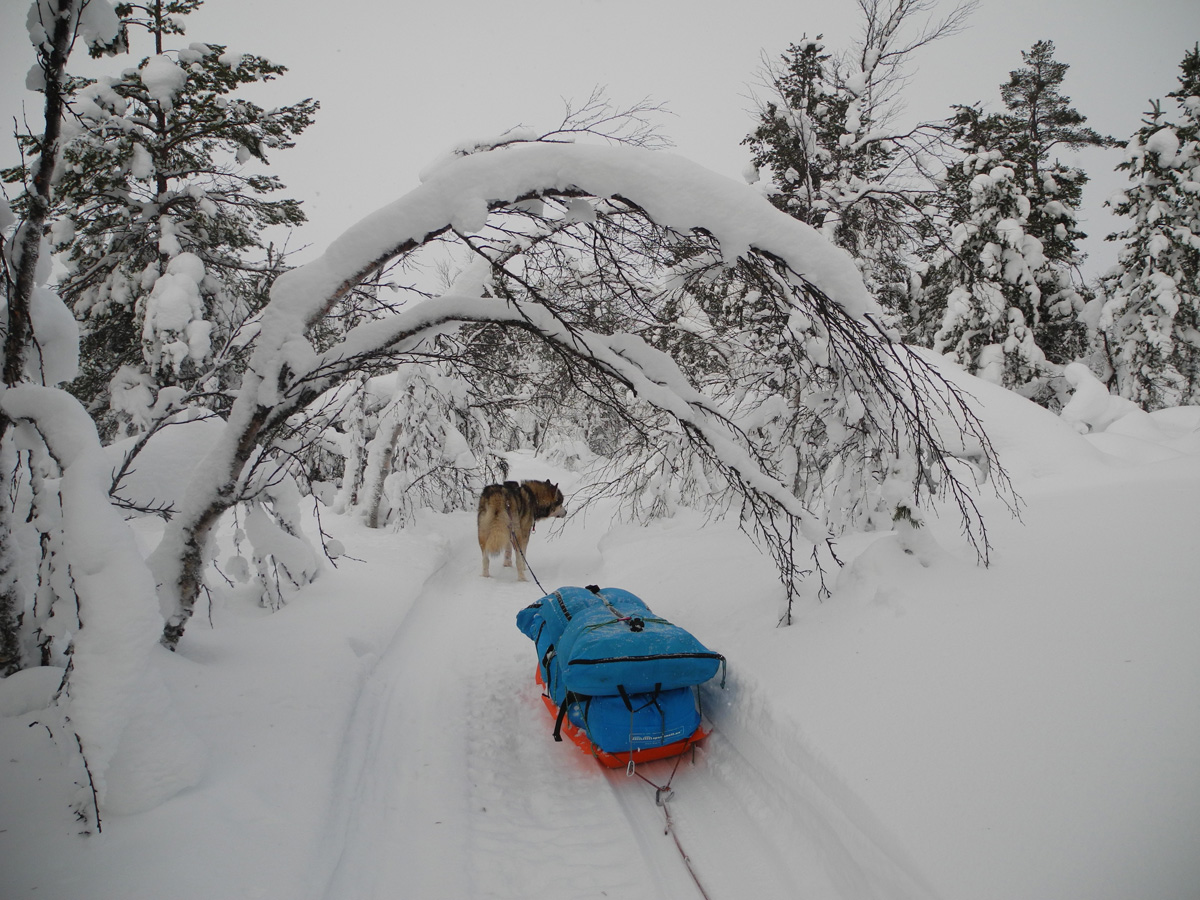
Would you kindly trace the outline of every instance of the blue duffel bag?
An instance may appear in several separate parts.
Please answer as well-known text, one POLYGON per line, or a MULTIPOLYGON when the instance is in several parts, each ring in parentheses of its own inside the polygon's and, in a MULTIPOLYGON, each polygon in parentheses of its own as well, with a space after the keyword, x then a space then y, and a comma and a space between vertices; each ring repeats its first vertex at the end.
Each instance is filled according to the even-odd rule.
POLYGON ((707 648, 686 630, 658 617, 637 596, 620 588, 562 587, 518 613, 517 627, 535 642, 543 681, 551 698, 560 706, 568 693, 588 697, 651 694, 702 684, 718 674, 725 658, 707 648))
POLYGON ((572 694, 567 706, 567 716, 571 723, 584 731, 594 746, 608 753, 623 753, 663 746, 688 739, 700 727, 701 716, 693 688, 686 687, 654 693, 581 697, 572 694))

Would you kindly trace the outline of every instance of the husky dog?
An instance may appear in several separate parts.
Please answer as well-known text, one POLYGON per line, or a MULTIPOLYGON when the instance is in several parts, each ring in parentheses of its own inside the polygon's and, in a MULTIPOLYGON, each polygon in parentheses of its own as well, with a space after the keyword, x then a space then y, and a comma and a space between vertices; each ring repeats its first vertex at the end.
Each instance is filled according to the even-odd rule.
POLYGON ((477 520, 478 526, 478 539, 482 556, 482 577, 489 577, 490 557, 504 550, 504 567, 511 567, 514 545, 516 549, 516 565, 519 581, 526 581, 525 551, 536 520, 566 516, 563 494, 557 486, 548 481, 527 480, 520 483, 510 481, 485 487, 479 500, 477 520))

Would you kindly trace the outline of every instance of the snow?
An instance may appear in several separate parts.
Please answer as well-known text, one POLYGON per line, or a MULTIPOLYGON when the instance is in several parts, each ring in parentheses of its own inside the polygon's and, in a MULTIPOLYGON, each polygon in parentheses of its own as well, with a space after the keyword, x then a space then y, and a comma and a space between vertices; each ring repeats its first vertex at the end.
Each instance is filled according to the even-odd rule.
POLYGON ((40 666, 22 670, 0 681, 0 716, 22 716, 28 713, 44 709, 51 704, 63 678, 63 669, 52 666, 40 666))
POLYGON ((1083 363, 1071 363, 1064 367, 1063 375, 1074 390, 1071 397, 1061 413, 1063 419, 1074 424, 1081 432, 1094 431, 1103 431, 1117 420, 1126 416, 1133 416, 1139 412, 1137 405, 1125 398, 1112 395, 1083 363))
MULTIPOLYGON (((614 523, 602 507, 537 531, 529 549, 531 569, 543 586, 596 583, 624 587, 728 657, 728 688, 706 688, 703 705, 714 732, 672 778, 671 821, 710 897, 1172 900, 1196 896, 1200 871, 1200 607, 1194 586, 1200 581, 1200 407, 1058 418, 1009 392, 947 368, 972 394, 1024 504, 1019 521, 983 497, 994 546, 992 567, 982 570, 958 538, 956 516, 925 515, 929 553, 907 554, 904 535, 882 531, 843 538, 833 599, 799 603, 793 627, 777 628, 782 594, 770 564, 728 523, 685 510, 646 526, 614 523)), ((403 532, 375 531, 327 511, 321 522, 347 553, 278 613, 261 610, 251 588, 221 584, 174 654, 149 654, 180 723, 200 736, 206 769, 198 776, 198 754, 148 743, 138 768, 109 765, 109 788, 134 780, 105 814, 103 834, 81 838, 69 810, 78 779, 46 732, 60 670, 37 668, 0 682, 0 864, 9 898, 210 898, 555 897, 690 898, 698 896, 647 783, 600 767, 568 743, 556 744, 533 681, 534 647, 514 626, 516 612, 542 594, 507 571, 482 581, 471 513, 423 514, 403 532)), ((131 495, 169 499, 171 459, 188 468, 217 432, 199 421, 173 430, 176 442, 130 476, 131 495)), ((551 477, 572 495, 585 476, 515 453, 510 477, 551 477)), ((178 731, 139 728, 164 710, 149 693, 125 731, 130 741, 178 731)), ((153 546, 162 524, 153 518, 135 521, 140 547, 153 546)), ((670 763, 640 769, 657 784, 671 777, 670 763)))
POLYGON ((163 53, 149 58, 141 69, 141 79, 152 99, 156 101, 167 111, 173 109, 174 96, 185 86, 187 74, 173 59, 163 53))
MULTIPOLYGON (((177 254, 171 259, 164 274, 158 278, 147 301, 143 329, 143 353, 155 368, 168 364, 177 372, 187 357, 198 363, 210 354, 212 323, 204 319, 204 301, 201 295, 201 285, 205 276, 205 266, 198 256, 189 252, 180 253, 173 234, 168 235, 166 227, 159 247, 164 249, 169 237, 177 254)), ((159 220, 166 224, 167 216, 159 220)))
MULTIPOLYGON (((78 373, 79 363, 79 328, 76 320, 70 311, 55 292, 36 285, 31 295, 30 318, 33 333, 36 339, 25 359, 26 371, 34 382, 54 385, 74 379, 78 373)), ((0 309, 6 309, 6 304, 0 304, 0 309)))
POLYGON ((1171 126, 1160 129, 1150 136, 1145 145, 1146 151, 1156 154, 1159 158, 1159 165, 1166 169, 1174 163, 1179 151, 1180 143, 1178 136, 1171 126))
POLYGON ((88 0, 79 13, 78 34, 88 46, 103 46, 112 42, 120 33, 121 22, 109 0, 88 0))
POLYGON ((134 179, 148 180, 154 177, 155 172, 152 158, 143 144, 137 142, 133 145, 130 165, 130 173, 134 179))

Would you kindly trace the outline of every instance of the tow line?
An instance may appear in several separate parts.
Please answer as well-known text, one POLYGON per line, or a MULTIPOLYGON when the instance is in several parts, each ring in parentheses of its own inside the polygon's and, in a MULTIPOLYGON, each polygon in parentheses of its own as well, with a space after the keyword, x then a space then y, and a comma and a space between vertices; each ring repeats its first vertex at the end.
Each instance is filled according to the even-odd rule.
POLYGON ((682 753, 677 759, 665 786, 656 784, 638 771, 631 760, 626 771, 626 777, 635 775, 655 789, 655 804, 663 809, 665 818, 664 834, 671 836, 688 871, 700 894, 706 900, 711 900, 675 830, 668 802, 674 797, 674 791, 670 786, 683 758, 682 753))

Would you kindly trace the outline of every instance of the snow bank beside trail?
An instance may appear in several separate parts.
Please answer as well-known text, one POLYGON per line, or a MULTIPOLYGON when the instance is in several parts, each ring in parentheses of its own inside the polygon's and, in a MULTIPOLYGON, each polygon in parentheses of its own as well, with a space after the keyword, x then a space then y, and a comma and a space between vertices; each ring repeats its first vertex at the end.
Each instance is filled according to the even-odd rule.
POLYGON ((992 517, 993 565, 988 571, 959 566, 920 567, 896 552, 884 536, 856 555, 838 580, 837 610, 821 608, 801 617, 788 649, 809 662, 789 703, 832 757, 846 769, 871 807, 903 835, 948 897, 1177 898, 1200 877, 1193 848, 1200 839, 1200 788, 1194 776, 1200 757, 1200 606, 1194 602, 1200 570, 1192 547, 1199 527, 1200 483, 1193 466, 1190 480, 1177 468, 1167 478, 1151 475, 1107 489, 1092 485, 1026 495, 1023 524, 992 517))
POLYGON ((1089 443, 1110 457, 1135 464, 1159 462, 1174 459, 1186 459, 1200 456, 1200 407, 1180 407, 1148 413, 1137 409, 1115 419, 1102 431, 1089 433, 1086 437, 1089 443))
MULTIPOLYGON (((432 533, 369 531, 337 516, 324 522, 327 530, 346 539, 362 557, 394 559, 384 579, 376 569, 347 558, 277 614, 260 608, 251 588, 215 592, 214 606, 199 613, 175 655, 155 648, 155 661, 171 693, 175 710, 198 734, 208 762, 203 779, 168 802, 138 815, 109 816, 102 835, 83 842, 65 804, 75 772, 64 770, 43 729, 29 727, 45 715, 40 709, 0 720, 0 742, 5 758, 21 760, 0 783, 0 865, 7 897, 89 898, 103 900, 169 896, 178 900, 211 900, 216 897, 288 900, 309 895, 310 864, 326 845, 340 755, 351 713, 366 682, 427 577, 445 558, 445 544, 432 533)), ((147 781, 162 773, 155 760, 140 776, 147 781)), ((139 520, 136 527, 157 528, 156 520, 139 520)))
POLYGON ((982 422, 999 461, 1014 482, 1019 493, 1045 485, 1057 484, 1062 479, 1074 480, 1092 477, 1107 478, 1111 473, 1104 456, 1064 419, 1000 386, 970 375, 950 359, 921 348, 911 349, 961 391, 982 422))

